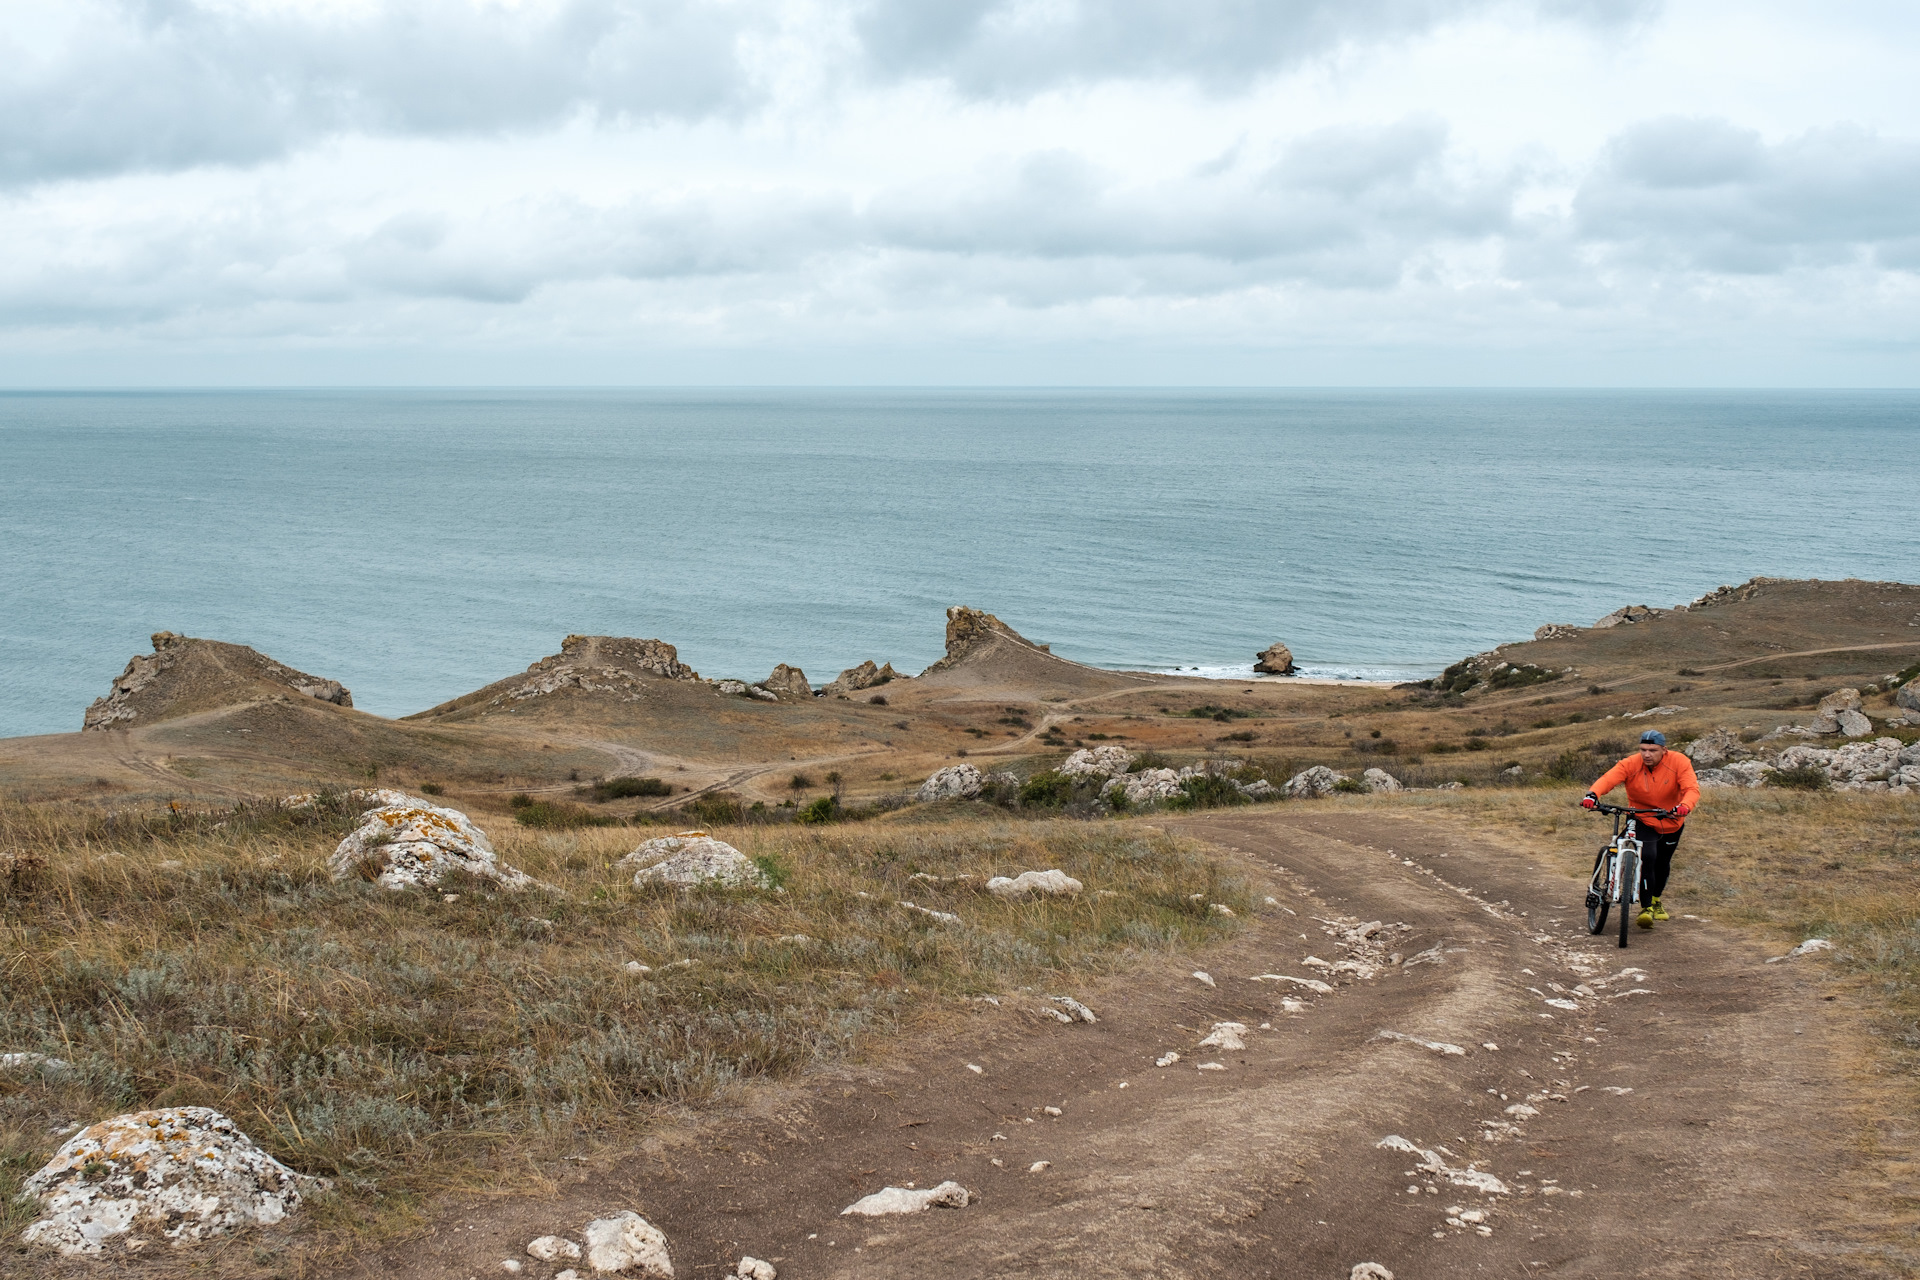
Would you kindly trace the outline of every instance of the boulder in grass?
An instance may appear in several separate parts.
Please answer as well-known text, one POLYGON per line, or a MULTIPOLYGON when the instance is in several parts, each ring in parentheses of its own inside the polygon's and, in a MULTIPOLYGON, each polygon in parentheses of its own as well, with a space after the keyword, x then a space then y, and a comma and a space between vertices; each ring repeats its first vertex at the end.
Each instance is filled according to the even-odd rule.
POLYGON ((1920 678, 1916 678, 1901 686, 1895 694, 1895 702, 1897 706, 1912 712, 1920 712, 1920 678))
POLYGON ((1324 766, 1314 766, 1295 775, 1287 781, 1281 789, 1286 796, 1293 799, 1316 798, 1332 794, 1339 783, 1346 780, 1344 775, 1324 766))
POLYGON ((1028 871, 1012 878, 1002 876, 989 879, 985 887, 997 896, 1016 898, 1031 894, 1052 895, 1071 895, 1079 893, 1083 888, 1082 882, 1057 869, 1043 871, 1028 871))
POLYGON ((22 1184, 22 1198, 38 1201, 42 1214, 22 1232, 21 1240, 72 1255, 98 1254, 108 1242, 159 1239, 182 1245, 249 1226, 278 1223, 300 1206, 303 1196, 330 1184, 292 1170, 258 1148, 226 1115, 200 1106, 127 1113, 93 1125, 67 1141, 47 1164, 22 1184))
POLYGON ((1076 750, 1059 766, 1059 772, 1069 777, 1104 778, 1126 774, 1132 766, 1134 757, 1125 748, 1112 745, 1103 745, 1092 748, 1076 750))
POLYGON ((730 888, 771 888, 767 875, 739 850, 702 832, 694 831, 646 841, 615 864, 621 868, 635 867, 634 885, 664 884, 687 888, 710 884, 730 888))
POLYGON ((1379 768, 1369 768, 1362 774, 1362 780, 1373 793, 1396 793, 1403 790, 1403 786, 1394 776, 1379 768))
POLYGON ((961 764, 940 769, 928 778, 917 791, 916 799, 924 803, 947 799, 970 799, 978 796, 984 788, 985 780, 979 769, 969 764, 961 764))
POLYGON ((1132 806, 1152 805, 1184 793, 1183 780, 1180 774, 1169 768, 1143 770, 1136 774, 1126 774, 1112 778, 1102 788, 1101 794, 1104 799, 1115 793, 1123 794, 1127 803, 1132 806))
POLYGON ((490 881, 509 891, 527 888, 538 883, 523 872, 499 862, 484 833, 462 813, 403 796, 400 803, 384 803, 364 814, 359 827, 338 845, 328 863, 335 881, 361 876, 393 889, 437 886, 449 872, 459 871, 490 881))

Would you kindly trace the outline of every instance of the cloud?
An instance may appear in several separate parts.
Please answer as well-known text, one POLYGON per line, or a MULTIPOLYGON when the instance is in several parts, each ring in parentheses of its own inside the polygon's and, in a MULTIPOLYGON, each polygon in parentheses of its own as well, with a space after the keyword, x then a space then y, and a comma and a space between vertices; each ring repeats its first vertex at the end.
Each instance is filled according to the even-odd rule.
POLYGON ((455 0, 422 0, 327 13, 217 4, 202 0, 78 0, 65 29, 35 48, 20 39, 0 46, 9 71, 0 82, 0 181, 13 183, 274 159, 317 139, 348 132, 396 135, 484 134, 549 127, 579 113, 627 121, 701 117, 748 108, 761 94, 743 56, 743 32, 761 16, 746 1, 729 6, 697 0, 565 0, 506 7, 455 0))
MULTIPOLYGON (((1383 44, 1420 34, 1448 21, 1508 8, 1511 0, 872 0, 855 24, 872 73, 883 78, 939 77, 971 96, 1017 96, 1073 84, 1120 78, 1182 78, 1222 92, 1242 89, 1252 81, 1346 46, 1383 44)), ((1523 6, 1544 18, 1612 27, 1643 20, 1659 10, 1659 0, 1537 0, 1523 6)))
POLYGON ((1827 127, 1770 144, 1757 132, 1720 119, 1670 117, 1635 125, 1614 138, 1575 196, 1572 232, 1581 240, 1604 249, 1610 263, 1649 269, 1741 275, 1760 275, 1860 261, 1911 270, 1920 240, 1920 143, 1885 138, 1852 126, 1827 127))

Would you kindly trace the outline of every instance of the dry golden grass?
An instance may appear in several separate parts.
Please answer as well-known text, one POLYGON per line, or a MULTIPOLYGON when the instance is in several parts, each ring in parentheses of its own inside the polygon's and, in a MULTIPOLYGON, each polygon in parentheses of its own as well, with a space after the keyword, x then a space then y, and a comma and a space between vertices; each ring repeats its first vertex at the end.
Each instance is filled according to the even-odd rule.
POLYGON ((1196 946, 1237 927, 1206 904, 1250 908, 1250 890, 1198 850, 1143 824, 980 819, 716 831, 783 879, 782 893, 637 889, 610 865, 648 833, 614 830, 544 833, 495 824, 499 854, 554 888, 509 895, 477 882, 443 886, 458 897, 330 880, 325 857, 356 819, 337 808, 111 820, 73 808, 0 804, 0 968, 0 1052, 38 1051, 72 1063, 70 1073, 0 1077, 0 1240, 11 1240, 28 1219, 14 1192, 74 1125, 149 1106, 206 1105, 228 1113, 262 1145, 295 1168, 337 1180, 300 1251, 313 1257, 400 1229, 436 1191, 533 1179, 533 1162, 631 1135, 673 1104, 696 1103, 741 1080, 781 1076, 856 1051, 873 1034, 956 1005, 953 998, 1114 968, 1146 954, 1196 946), (982 891, 988 875, 1059 866, 1089 886, 1076 899, 1006 902, 982 891), (903 899, 965 918, 956 928, 896 905, 903 899), (975 878, 945 885, 910 878, 917 872, 975 878))

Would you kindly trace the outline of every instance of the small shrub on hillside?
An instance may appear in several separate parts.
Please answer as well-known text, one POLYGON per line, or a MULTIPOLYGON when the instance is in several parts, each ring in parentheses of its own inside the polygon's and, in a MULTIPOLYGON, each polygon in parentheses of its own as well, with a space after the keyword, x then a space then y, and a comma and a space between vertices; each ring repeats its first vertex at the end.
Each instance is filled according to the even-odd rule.
POLYGON ((714 826, 736 824, 742 820, 744 808, 738 794, 726 791, 718 791, 696 797, 682 806, 680 812, 702 826, 714 826))
POLYGON ((613 826, 623 825, 623 820, 616 816, 596 812, 577 805, 535 799, 525 796, 515 796, 512 808, 516 822, 527 827, 546 829, 560 829, 613 826))
POLYGON ((1254 712, 1209 704, 1204 704, 1187 709, 1185 715, 1190 718, 1209 719, 1222 722, 1253 717, 1254 712))
POLYGON ((444 787, 440 784, 429 782, 420 784, 419 790, 425 795, 432 796, 439 796, 444 794, 444 787))
POLYGON ((673 790, 671 785, 656 777, 618 777, 595 783, 591 789, 591 797, 598 802, 635 797, 658 797, 671 795, 673 790))
POLYGON ((1334 788, 1335 792, 1358 794, 1368 794, 1371 790, 1364 782, 1351 778, 1341 778, 1335 784, 1334 788))
POLYGON ((840 806, 838 798, 832 795, 826 795, 816 799, 799 812, 799 821, 804 824, 815 825, 827 823, 839 817, 840 806))
POLYGON ((869 705, 885 707, 889 705, 889 701, 887 697, 883 695, 876 695, 868 699, 869 705))
POLYGON ((1548 763, 1544 771, 1546 777, 1551 780, 1565 782, 1586 780, 1588 769, 1588 756, 1579 750, 1568 750, 1561 753, 1548 763))
POLYGON ((1165 806, 1171 809, 1200 809, 1229 806, 1247 803, 1246 798, 1228 778, 1207 774, 1190 777, 1182 783, 1182 794, 1168 799, 1165 806))
POLYGON ((1489 749, 1489 743, 1482 737, 1470 737, 1465 744, 1465 750, 1472 752, 1484 751, 1489 749))
POLYGON ((1788 769, 1778 770, 1766 776, 1766 787, 1806 791, 1826 791, 1831 789, 1831 780, 1824 769, 1816 765, 1806 765, 1788 769))
POLYGON ((1018 801, 1023 807, 1060 808, 1074 797, 1075 780, 1054 770, 1043 770, 1032 775, 1022 784, 1018 793, 1018 801))
MULTIPOLYGON (((1222 741, 1228 741, 1246 743, 1250 743, 1256 740, 1256 735, 1250 731, 1239 731, 1223 736, 1222 741)), ((1105 735, 1089 735, 1093 738, 1099 738, 1105 735)))

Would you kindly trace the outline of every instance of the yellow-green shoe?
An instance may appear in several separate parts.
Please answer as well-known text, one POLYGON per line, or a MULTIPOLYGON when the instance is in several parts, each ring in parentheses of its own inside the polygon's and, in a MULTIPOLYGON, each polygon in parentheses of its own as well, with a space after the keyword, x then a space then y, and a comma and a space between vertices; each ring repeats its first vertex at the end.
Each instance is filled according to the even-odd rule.
POLYGON ((1656 896, 1652 898, 1651 909, 1652 919, 1658 921, 1665 921, 1670 919, 1661 902, 1660 897, 1656 896))
POLYGON ((1652 906, 1642 908, 1636 919, 1638 926, 1643 929, 1652 929, 1656 917, 1652 906))

